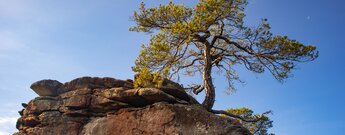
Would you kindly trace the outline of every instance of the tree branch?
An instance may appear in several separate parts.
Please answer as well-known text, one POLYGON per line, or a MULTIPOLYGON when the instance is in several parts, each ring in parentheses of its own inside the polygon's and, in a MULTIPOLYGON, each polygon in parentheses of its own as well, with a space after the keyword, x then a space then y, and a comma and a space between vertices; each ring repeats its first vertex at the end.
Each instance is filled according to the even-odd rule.
POLYGON ((258 117, 257 117, 254 119, 247 119, 242 117, 228 112, 223 110, 211 110, 212 113, 217 114, 221 114, 234 118, 239 119, 245 122, 247 122, 254 123, 259 121, 263 119, 265 115, 272 113, 272 111, 268 111, 263 113, 258 117))
POLYGON ((219 36, 215 36, 215 38, 218 38, 224 40, 226 43, 235 45, 236 47, 244 51, 249 54, 253 55, 255 54, 247 49, 248 48, 243 47, 236 42, 231 41, 227 38, 222 36, 217 35, 219 36))
POLYGON ((193 60, 190 64, 184 65, 179 67, 180 69, 185 68, 192 66, 193 66, 196 61, 202 60, 202 58, 197 58, 193 59, 193 60))
POLYGON ((204 86, 200 85, 193 85, 193 86, 185 88, 183 89, 188 89, 192 90, 193 93, 197 95, 204 90, 204 86))

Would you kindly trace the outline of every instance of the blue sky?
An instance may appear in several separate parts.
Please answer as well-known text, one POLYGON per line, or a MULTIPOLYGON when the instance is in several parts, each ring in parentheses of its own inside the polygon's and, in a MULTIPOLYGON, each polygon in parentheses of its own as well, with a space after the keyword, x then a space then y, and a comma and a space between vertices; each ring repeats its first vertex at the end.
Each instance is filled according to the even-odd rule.
MULTIPOLYGON (((142 43, 147 43, 149 36, 143 33, 128 32, 128 28, 134 24, 129 18, 139 6, 140 0, 126 1, 108 1, 104 0, 98 1, 70 1, 66 0, 56 1, 32 0, 28 1, 10 0, 0 0, 0 109, 0 135, 5 135, 15 132, 15 121, 19 116, 17 111, 21 109, 20 103, 25 103, 37 96, 28 86, 35 81, 49 78, 65 82, 81 76, 107 76, 122 79, 133 78, 133 73, 130 68, 133 64, 142 43)), ((238 91, 230 95, 225 94, 226 83, 224 79, 219 76, 214 77, 217 90, 217 99, 215 109, 224 109, 232 107, 249 107, 258 113, 273 109, 274 128, 270 130, 278 135, 307 135, 342 134, 345 127, 345 98, 344 84, 345 68, 345 24, 345 2, 341 0, 288 0, 250 0, 246 10, 246 21, 248 25, 255 26, 263 16, 268 19, 272 27, 273 34, 286 35, 307 44, 315 44, 320 52, 319 58, 314 62, 298 64, 299 69, 294 71, 294 77, 289 79, 282 85, 269 74, 255 74, 239 69, 239 75, 247 84, 236 86, 238 91)), ((153 2, 149 0, 143 0, 150 6, 168 2, 168 0, 162 0, 153 2)), ((176 2, 191 5, 195 4, 197 0, 191 1, 176 0, 176 2)), ((186 82, 194 79, 181 79, 186 82)), ((198 99, 203 100, 202 94, 198 99)))

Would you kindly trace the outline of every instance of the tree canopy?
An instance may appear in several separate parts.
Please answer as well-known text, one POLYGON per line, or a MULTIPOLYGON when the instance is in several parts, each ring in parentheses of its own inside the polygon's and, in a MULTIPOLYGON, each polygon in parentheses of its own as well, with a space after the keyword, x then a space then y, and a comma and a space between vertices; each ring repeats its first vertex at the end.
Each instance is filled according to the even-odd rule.
POLYGON ((222 71, 229 82, 229 89, 233 88, 233 81, 240 80, 234 68, 235 65, 243 65, 244 68, 255 73, 263 73, 268 70, 278 81, 282 81, 290 76, 297 63, 311 61, 317 58, 318 52, 315 46, 311 45, 306 45, 296 40, 291 39, 283 35, 275 35, 270 31, 271 27, 266 19, 262 19, 258 26, 248 26, 244 25, 244 21, 245 14, 244 10, 247 4, 247 0, 199 0, 195 7, 191 7, 171 2, 165 5, 162 4, 156 7, 147 8, 143 2, 138 11, 134 12, 133 19, 137 24, 129 30, 133 31, 149 33, 151 36, 150 42, 146 45, 142 45, 142 49, 132 70, 139 73, 138 79, 142 81, 136 81, 136 86, 151 86, 144 81, 152 79, 159 84, 161 77, 171 78, 181 73, 185 73, 192 76, 196 74, 200 74, 203 80, 203 84, 197 85, 192 88, 196 94, 205 89, 206 96, 203 105, 207 110, 211 111, 215 101, 215 89, 212 78, 212 74, 217 71, 222 71))
MULTIPOLYGON (((272 133, 268 133, 268 129, 272 127, 273 127, 273 121, 269 119, 270 118, 266 116, 261 114, 253 114, 253 112, 251 109, 247 108, 238 108, 234 109, 228 109, 224 112, 235 115, 240 117, 242 119, 237 119, 236 122, 237 123, 248 129, 253 135, 275 135, 272 133), (259 118, 261 119, 256 119, 259 118)), ((225 117, 228 115, 221 115, 225 117)))

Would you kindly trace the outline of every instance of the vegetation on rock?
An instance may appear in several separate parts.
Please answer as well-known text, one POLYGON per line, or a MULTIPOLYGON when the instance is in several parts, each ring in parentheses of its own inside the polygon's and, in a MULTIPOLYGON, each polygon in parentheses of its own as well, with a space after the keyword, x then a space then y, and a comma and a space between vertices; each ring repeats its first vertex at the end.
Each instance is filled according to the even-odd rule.
POLYGON ((215 87, 213 83, 212 77, 215 72, 223 73, 228 82, 228 87, 230 91, 234 89, 234 81, 240 81, 239 77, 236 73, 235 65, 241 65, 246 69, 255 73, 263 73, 267 70, 280 82, 291 76, 291 71, 296 68, 297 62, 306 62, 314 60, 319 56, 315 46, 311 45, 307 45, 283 35, 275 35, 270 31, 271 27, 266 19, 262 19, 260 24, 256 27, 252 27, 244 25, 244 19, 245 15, 244 11, 247 4, 247 0, 199 0, 196 6, 192 7, 176 4, 171 1, 167 5, 162 4, 156 7, 147 8, 143 2, 138 11, 134 12, 133 20, 137 23, 135 26, 130 28, 131 31, 144 32, 151 35, 150 42, 146 45, 142 45, 142 49, 137 59, 133 68, 134 72, 138 73, 135 82, 136 87, 158 87, 161 82, 162 78, 169 78, 178 77, 183 73, 192 76, 200 74, 204 83, 193 85, 189 88, 196 94, 204 90, 206 95, 202 104, 205 109, 216 114, 222 114, 252 123, 244 125, 254 126, 262 121, 265 126, 264 128, 270 127, 271 122, 264 114, 259 117, 252 116, 252 111, 248 110, 238 115, 235 110, 221 111, 223 110, 212 110, 215 100, 215 87), (254 120, 245 120, 247 119, 256 119, 254 120))
MULTIPOLYGON (((272 127, 273 127, 273 121, 268 118, 267 116, 259 114, 253 114, 253 112, 251 109, 247 108, 237 108, 235 109, 230 109, 226 110, 226 112, 239 116, 242 118, 246 119, 245 120, 237 119, 237 122, 249 130, 252 134, 257 135, 275 135, 272 133, 268 133, 268 129, 272 127), (253 122, 251 122, 245 121, 251 119, 253 120, 258 118, 262 118, 257 121, 253 122)), ((223 114, 222 116, 226 117, 227 116, 223 114)))
POLYGON ((148 77, 148 71, 153 74, 153 80, 160 80, 159 77, 166 78, 172 78, 182 72, 192 76, 199 72, 203 79, 203 84, 193 87, 196 94, 205 89, 206 96, 203 105, 207 110, 211 110, 215 101, 215 88, 213 84, 212 75, 215 71, 223 71, 229 83, 229 89, 234 89, 233 82, 239 79, 234 68, 235 65, 242 65, 250 71, 257 73, 262 73, 267 69, 277 80, 282 81, 291 75, 291 70, 296 67, 296 62, 305 62, 314 60, 318 56, 318 52, 315 46, 307 45, 287 37, 288 36, 273 35, 270 30, 270 26, 266 19, 262 19, 262 22, 256 27, 249 27, 244 25, 243 18, 245 17, 244 10, 248 0, 199 0, 198 4, 194 7, 190 7, 176 4, 171 2, 166 5, 161 5, 157 7, 146 8, 144 3, 141 4, 138 12, 134 12, 133 19, 137 25, 129 29, 132 31, 143 32, 151 34, 151 38, 149 44, 143 46, 132 70, 140 74, 138 79, 137 86, 146 86, 150 83, 148 77))
POLYGON ((213 134, 240 135, 251 134, 246 128, 227 122, 231 119, 214 115, 206 110, 183 90, 172 82, 168 80, 164 80, 160 89, 154 88, 149 88, 133 89, 133 80, 120 80, 107 77, 103 78, 95 77, 82 77, 63 84, 58 81, 52 81, 42 80, 34 83, 32 89, 39 94, 45 93, 48 91, 55 91, 63 89, 64 92, 54 95, 40 95, 27 103, 22 103, 23 109, 18 113, 22 116, 17 121, 16 127, 19 131, 13 135, 98 135, 137 134, 149 135, 156 134, 213 134), (55 84, 61 84, 60 87, 48 87, 55 84), (42 89, 47 87, 52 89, 42 89), (36 91, 40 88, 40 92, 36 91))

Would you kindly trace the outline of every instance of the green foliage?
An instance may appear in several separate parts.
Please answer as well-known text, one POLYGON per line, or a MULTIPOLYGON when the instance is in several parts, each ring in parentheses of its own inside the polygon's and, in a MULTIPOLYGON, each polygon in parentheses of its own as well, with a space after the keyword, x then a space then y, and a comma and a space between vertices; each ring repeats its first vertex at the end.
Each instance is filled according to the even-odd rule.
MULTIPOLYGON (((269 119, 270 118, 266 116, 262 116, 258 114, 253 114, 253 111, 247 108, 238 108, 234 109, 231 109, 225 110, 230 113, 241 117, 245 119, 255 119, 260 117, 261 118, 259 121, 255 122, 247 122, 240 120, 238 120, 239 123, 250 131, 252 134, 257 135, 273 135, 272 133, 268 133, 268 129, 272 127, 273 127, 273 121, 269 119)), ((227 116, 225 115, 221 115, 225 117, 227 116)))
POLYGON ((172 77, 182 71, 189 75, 202 72, 205 62, 203 50, 205 49, 205 44, 211 46, 212 67, 217 67, 218 70, 225 71, 225 76, 229 81, 230 88, 233 88, 232 82, 239 79, 232 65, 240 64, 249 70, 258 73, 263 73, 267 68, 277 80, 282 81, 291 74, 291 70, 296 67, 296 62, 301 62, 313 60, 319 56, 315 46, 305 45, 295 40, 290 39, 286 36, 273 35, 270 31, 270 27, 266 19, 262 19, 262 23, 256 27, 248 27, 243 25, 244 11, 247 1, 245 0, 199 0, 199 3, 194 7, 189 7, 182 5, 178 5, 171 2, 166 5, 161 5, 157 7, 146 8, 144 3, 141 3, 139 10, 134 13, 133 19, 137 25, 129 29, 133 31, 150 33, 152 36, 148 45, 143 45, 139 56, 135 63, 134 71, 137 72, 142 68, 149 68, 151 72, 156 72, 163 77, 172 77), (169 70, 168 72, 162 72, 169 70))
POLYGON ((139 72, 135 78, 134 84, 134 88, 159 88, 161 87, 164 80, 164 79, 159 73, 155 72, 152 74, 150 70, 147 68, 142 68, 139 72))
MULTIPOLYGON (((243 20, 245 16, 244 10, 248 0, 199 0, 195 7, 190 7, 183 5, 179 5, 172 2, 156 7, 146 8, 144 3, 141 3, 139 10, 134 13, 133 20, 137 23, 129 30, 139 32, 144 32, 152 35, 150 41, 147 45, 142 45, 142 49, 135 63, 133 70, 139 74, 149 72, 161 77, 166 78, 178 77, 182 73, 192 76, 199 73, 206 78, 212 78, 212 73, 217 72, 224 73, 225 78, 227 78, 230 92, 234 89, 233 82, 240 81, 240 77, 236 74, 235 65, 243 65, 244 68, 255 73, 263 73, 268 70, 278 81, 283 81, 292 75, 291 71, 296 68, 296 63, 311 61, 318 57, 318 52, 315 46, 311 45, 307 45, 282 35, 273 35, 270 30, 271 28, 266 19, 262 19, 261 23, 255 27, 245 26, 243 20)), ((214 87, 211 79, 202 78, 206 91, 206 96, 212 97, 204 100, 212 100, 214 103, 214 87)), ((137 83, 137 86, 152 86, 144 82, 152 79, 146 75, 139 75, 144 79, 137 79, 143 82, 137 83)))

